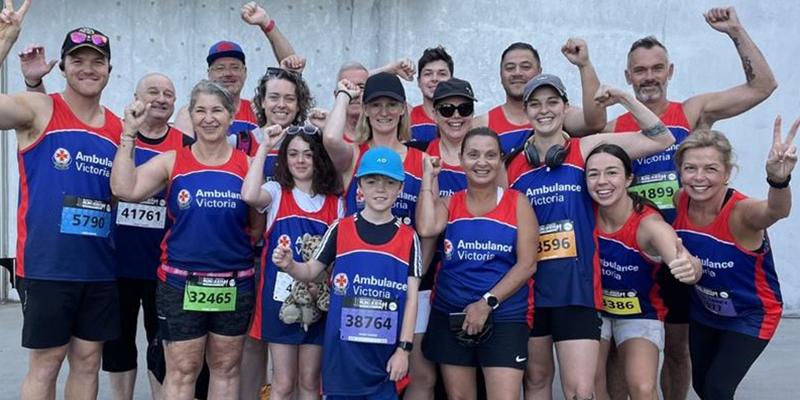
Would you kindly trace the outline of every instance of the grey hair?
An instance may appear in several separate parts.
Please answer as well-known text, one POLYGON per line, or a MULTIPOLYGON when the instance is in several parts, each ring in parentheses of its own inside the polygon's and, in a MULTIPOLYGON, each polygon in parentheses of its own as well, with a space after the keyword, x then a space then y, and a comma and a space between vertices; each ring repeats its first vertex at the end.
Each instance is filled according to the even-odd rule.
POLYGON ((337 82, 342 79, 341 78, 341 74, 345 71, 356 69, 362 70, 366 72, 370 71, 362 64, 356 61, 350 61, 341 65, 337 74, 337 82))
POLYGON ((217 96, 226 110, 230 113, 232 117, 236 114, 236 106, 234 103, 233 98, 229 91, 223 86, 215 81, 211 81, 206 79, 201 79, 194 87, 191 92, 190 98, 189 111, 191 112, 194 108, 196 104, 196 100, 199 94, 208 94, 217 96))

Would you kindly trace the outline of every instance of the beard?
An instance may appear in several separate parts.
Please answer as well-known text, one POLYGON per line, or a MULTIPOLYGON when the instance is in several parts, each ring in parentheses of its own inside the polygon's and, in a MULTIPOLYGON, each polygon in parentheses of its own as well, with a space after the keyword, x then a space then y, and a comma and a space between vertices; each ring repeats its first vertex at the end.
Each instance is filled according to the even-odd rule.
POLYGON ((665 88, 667 86, 656 82, 652 83, 647 83, 640 86, 635 90, 635 95, 638 100, 643 103, 648 103, 659 100, 664 96, 665 88))

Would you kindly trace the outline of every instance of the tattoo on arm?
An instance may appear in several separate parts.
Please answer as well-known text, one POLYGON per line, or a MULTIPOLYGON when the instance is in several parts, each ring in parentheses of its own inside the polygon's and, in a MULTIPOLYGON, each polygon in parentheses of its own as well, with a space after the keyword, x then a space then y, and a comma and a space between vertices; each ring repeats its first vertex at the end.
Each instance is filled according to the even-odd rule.
POLYGON ((656 137, 669 132, 668 128, 660 121, 650 127, 642 129, 642 133, 646 136, 650 138, 656 137))
POLYGON ((740 45, 740 40, 739 38, 734 36, 734 37, 731 38, 736 48, 737 46, 737 49, 740 45))
POLYGON ((742 56, 741 58, 746 79, 748 83, 755 79, 755 74, 753 68, 752 63, 749 57, 746 56, 742 56))

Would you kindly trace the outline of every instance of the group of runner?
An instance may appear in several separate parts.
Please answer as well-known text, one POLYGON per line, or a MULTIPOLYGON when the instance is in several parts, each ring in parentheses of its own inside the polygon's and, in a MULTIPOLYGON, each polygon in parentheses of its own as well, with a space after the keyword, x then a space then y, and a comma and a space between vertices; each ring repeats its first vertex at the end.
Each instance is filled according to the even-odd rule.
MULTIPOLYGON (((501 54, 500 77, 507 101, 476 118, 477 97, 468 81, 454 77, 454 61, 442 46, 426 49, 416 65, 405 58, 371 71, 354 61, 339 68, 332 110, 318 110, 302 73, 308 60, 297 54, 262 7, 250 2, 241 9, 242 21, 262 29, 281 67, 265 69, 251 102, 241 97, 248 70, 244 49, 230 40, 213 44, 207 54, 208 77, 195 85, 171 126, 177 95, 169 76, 148 72, 140 80, 122 121, 99 102, 111 70, 110 37, 93 28, 77 28, 66 34, 58 63, 67 84, 63 92, 47 94, 41 79, 57 64, 47 62, 42 46, 33 45, 19 52, 27 93, 0 96, 0 129, 15 130, 19 149, 20 192, 16 275, 23 313, 22 345, 30 350, 30 367, 22 388, 22 399, 55 398, 56 379, 64 358, 70 362, 65 398, 97 398, 99 368, 109 371, 115 399, 132 399, 137 367, 136 327, 140 308, 144 310, 149 378, 155 399, 255 399, 265 382, 268 353, 273 365, 270 399, 352 399, 431 398, 551 399, 557 356, 562 390, 567 399, 657 399, 659 355, 665 353, 660 385, 665 399, 686 399, 690 383, 702 399, 732 399, 739 382, 773 336, 783 308, 767 228, 790 213, 790 179, 797 157, 793 141, 800 118, 783 138, 780 117, 776 118, 766 167, 768 199, 752 199, 727 186, 735 165, 730 141, 711 126, 717 121, 741 114, 764 100, 778 87, 768 64, 739 21, 734 8, 713 8, 704 15, 708 25, 730 37, 743 63, 744 84, 673 103, 666 91, 673 72, 666 47, 652 36, 635 41, 628 52, 625 76, 634 93, 599 84, 585 40, 570 38, 561 52, 580 71, 581 108, 570 102, 560 77, 542 72, 542 59, 530 43, 513 43, 501 54), (424 103, 410 107, 401 80, 416 76, 424 103), (606 108, 620 103, 628 113, 608 122, 606 108), (440 376, 445 394, 435 391, 440 376)), ((16 8, 7 0, 0 16, 0 61, 4 61, 18 37, 30 1, 16 8)))

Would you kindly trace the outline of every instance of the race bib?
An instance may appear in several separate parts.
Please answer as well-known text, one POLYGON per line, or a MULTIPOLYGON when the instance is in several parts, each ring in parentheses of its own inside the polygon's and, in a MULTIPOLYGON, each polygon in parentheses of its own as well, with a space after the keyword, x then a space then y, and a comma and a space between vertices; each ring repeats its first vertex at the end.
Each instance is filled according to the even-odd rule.
POLYGON ((340 339, 345 341, 367 343, 392 345, 396 343, 398 324, 398 305, 397 301, 365 297, 344 297, 341 315, 340 339))
POLYGON ((60 232, 65 234, 69 234, 91 236, 108 237, 111 223, 111 207, 108 202, 101 200, 72 196, 65 196, 63 204, 60 232))
POLYGON ((737 316, 731 296, 727 291, 718 291, 700 286, 701 285, 694 285, 696 294, 697 294, 700 301, 705 308, 712 313, 722 316, 731 317, 737 316))
POLYGON ((608 313, 615 315, 633 315, 642 313, 640 302, 635 291, 625 291, 603 290, 603 310, 608 313))
POLYGON ((203 277, 190 275, 186 279, 184 298, 183 305, 183 310, 191 311, 214 312, 235 311, 236 297, 237 291, 235 278, 203 277))
POLYGON ((273 300, 283 303, 290 294, 291 293, 293 284, 295 280, 288 274, 284 272, 278 271, 276 276, 275 285, 273 292, 273 300))
POLYGON ((661 210, 668 209, 674 209, 673 197, 680 187, 677 172, 673 171, 653 174, 636 176, 629 190, 638 194, 656 204, 661 210))
POLYGON ((577 256, 575 237, 574 226, 571 220, 563 220, 539 226, 538 261, 546 260, 575 257, 577 256))
POLYGON ((165 200, 161 198, 152 197, 140 203, 119 202, 116 221, 117 225, 121 225, 138 227, 156 229, 162 229, 165 227, 166 215, 166 204, 165 200))

